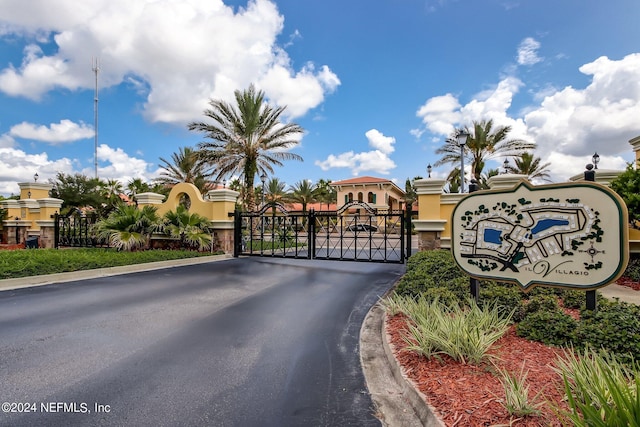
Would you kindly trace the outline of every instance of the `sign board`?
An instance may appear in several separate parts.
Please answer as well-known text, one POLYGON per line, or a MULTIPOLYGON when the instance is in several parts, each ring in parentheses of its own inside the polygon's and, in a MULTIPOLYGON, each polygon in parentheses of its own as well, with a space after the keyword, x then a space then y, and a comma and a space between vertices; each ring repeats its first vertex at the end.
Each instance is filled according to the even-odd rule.
POLYGON ((472 277, 515 282, 526 290, 537 285, 563 287, 589 290, 613 283, 624 271, 628 260, 628 216, 626 204, 618 195, 607 187, 596 183, 583 182, 534 186, 524 181, 511 189, 472 193, 460 201, 452 212, 452 251, 457 264, 472 277))

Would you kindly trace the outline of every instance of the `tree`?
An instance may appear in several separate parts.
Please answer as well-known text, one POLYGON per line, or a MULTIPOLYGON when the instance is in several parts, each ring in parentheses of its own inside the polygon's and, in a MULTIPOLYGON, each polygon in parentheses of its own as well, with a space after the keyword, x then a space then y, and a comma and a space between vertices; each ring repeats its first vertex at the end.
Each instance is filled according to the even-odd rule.
POLYGON ((267 181, 265 191, 265 198, 266 202, 271 204, 285 201, 287 198, 287 194, 285 190, 286 184, 278 179, 277 177, 273 177, 267 181))
POLYGON ((159 184, 169 187, 172 187, 179 183, 184 182, 194 184, 203 195, 208 189, 209 180, 214 174, 212 168, 205 163, 200 157, 198 152, 189 147, 180 147, 178 153, 173 153, 170 161, 160 157, 161 163, 160 167, 164 170, 155 181, 159 184))
POLYGON ((164 216, 164 230, 170 237, 178 239, 182 247, 192 249, 203 250, 207 250, 211 248, 212 242, 211 230, 209 228, 209 219, 198 214, 189 212, 184 206, 179 205, 176 210, 167 212, 164 216))
POLYGON ((108 241, 110 245, 120 250, 124 250, 131 251, 137 249, 147 248, 151 237, 152 233, 162 230, 162 226, 161 221, 157 214, 157 208, 150 206, 145 206, 141 209, 134 205, 128 205, 122 204, 115 209, 107 218, 96 223, 95 230, 98 238, 103 239, 108 241))
POLYGON ((90 178, 81 174, 70 175, 59 172, 54 179, 48 181, 53 185, 50 193, 51 197, 57 198, 63 200, 60 214, 66 213, 76 208, 90 207, 102 217, 104 208, 108 206, 108 201, 103 192, 101 186, 101 181, 96 178, 90 178))
POLYGON ((123 203, 121 196, 124 192, 122 184, 117 180, 113 179, 109 179, 106 181, 100 181, 100 187, 106 200, 106 206, 103 207, 102 211, 103 215, 107 215, 111 212, 118 206, 123 203))
POLYGON ((337 203, 337 192, 335 188, 331 184, 331 180, 319 179, 315 186, 315 197, 318 202, 327 204, 327 208, 331 203, 337 203))
MULTIPOLYGON (((511 130, 511 126, 499 126, 494 129, 493 120, 473 121, 473 128, 465 127, 464 131, 470 134, 467 143, 464 147, 464 155, 465 163, 471 165, 471 173, 478 183, 482 182, 482 171, 486 161, 497 157, 518 156, 528 149, 534 149, 536 144, 518 139, 507 139, 508 135, 511 130)), ((461 163, 461 150, 455 137, 464 129, 457 129, 452 136, 445 141, 445 145, 436 150, 436 154, 443 155, 433 166, 448 164, 456 165, 461 163)))
POLYGON ((542 181, 551 182, 550 176, 548 168, 550 163, 541 164, 541 159, 528 152, 523 152, 518 157, 514 157, 515 167, 510 165, 506 167, 507 171, 511 173, 526 175, 531 180, 538 179, 542 181))
POLYGON ((616 192, 624 201, 628 209, 628 217, 630 226, 636 229, 640 229, 640 169, 634 168, 632 164, 628 164, 626 170, 610 183, 610 188, 616 192))
POLYGON ((315 187, 307 180, 302 180, 297 182, 293 185, 290 188, 288 199, 294 202, 302 203, 302 211, 306 212, 307 204, 315 202, 315 187))
POLYGON ((265 102, 265 95, 263 91, 257 91, 252 84, 246 91, 235 90, 235 106, 221 100, 209 100, 211 108, 204 111, 204 115, 214 123, 193 122, 188 125, 188 130, 201 132, 210 141, 202 142, 198 145, 201 159, 211 165, 215 165, 217 170, 216 181, 228 176, 239 175, 243 183, 240 196, 243 202, 243 207, 248 210, 255 210, 256 205, 254 187, 255 175, 274 174, 273 165, 281 166, 284 160, 302 160, 302 156, 286 151, 299 143, 297 138, 304 130, 295 123, 282 124, 279 119, 287 107, 272 107, 265 102))

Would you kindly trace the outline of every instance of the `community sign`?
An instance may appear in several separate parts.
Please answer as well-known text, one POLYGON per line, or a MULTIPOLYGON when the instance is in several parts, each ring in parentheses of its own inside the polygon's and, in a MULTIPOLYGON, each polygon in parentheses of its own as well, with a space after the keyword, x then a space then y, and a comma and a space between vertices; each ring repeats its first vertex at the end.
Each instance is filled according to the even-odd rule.
POLYGON ((515 282, 526 290, 538 285, 586 289, 593 289, 610 284, 624 272, 628 259, 628 216, 626 204, 618 195, 607 187, 593 182, 582 182, 536 186, 523 181, 512 189, 472 193, 460 201, 452 212, 452 251, 457 264, 472 277, 515 282))

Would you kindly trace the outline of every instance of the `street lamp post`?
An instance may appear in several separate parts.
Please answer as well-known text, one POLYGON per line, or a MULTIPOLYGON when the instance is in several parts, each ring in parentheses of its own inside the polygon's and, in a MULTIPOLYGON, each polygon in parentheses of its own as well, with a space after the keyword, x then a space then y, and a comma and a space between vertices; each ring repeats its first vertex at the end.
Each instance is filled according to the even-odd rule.
POLYGON ((460 130, 457 135, 456 139, 461 151, 460 156, 461 165, 460 172, 460 193, 464 193, 464 149, 466 145, 469 134, 464 130, 460 130))
POLYGON ((596 151, 592 157, 592 161, 594 166, 594 169, 598 170, 598 165, 600 158, 600 157, 596 151))
POLYGON ((509 171, 509 162, 507 158, 506 157, 503 163, 504 173, 505 174, 507 174, 509 171))
POLYGON ((267 178, 265 173, 263 173, 260 175, 260 179, 262 183, 262 188, 261 192, 262 194, 261 203, 261 207, 265 206, 264 205, 265 191, 265 186, 266 178, 267 178))
MULTIPOLYGON (((264 208, 265 190, 266 175, 264 172, 260 175, 260 179, 262 183, 261 191, 262 195, 261 200, 261 209, 264 208)), ((264 240, 264 213, 260 215, 261 223, 261 242, 265 241, 264 240)), ((264 250, 264 247, 262 247, 261 250, 264 250)))
POLYGON ((428 178, 431 178, 432 166, 431 164, 428 164, 427 169, 428 174, 428 178))

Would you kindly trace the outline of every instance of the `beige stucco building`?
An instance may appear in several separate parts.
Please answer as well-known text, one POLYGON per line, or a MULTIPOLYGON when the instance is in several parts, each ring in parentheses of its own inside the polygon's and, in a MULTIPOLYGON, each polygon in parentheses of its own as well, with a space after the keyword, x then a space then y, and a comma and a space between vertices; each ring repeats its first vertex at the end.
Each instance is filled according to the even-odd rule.
POLYGON ((364 176, 340 181, 332 182, 331 186, 335 188, 337 193, 337 205, 340 206, 350 202, 363 202, 369 204, 372 208, 377 209, 402 210, 404 207, 404 202, 405 192, 394 183, 386 179, 368 176, 364 176))

